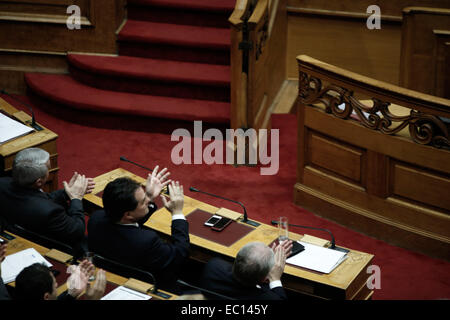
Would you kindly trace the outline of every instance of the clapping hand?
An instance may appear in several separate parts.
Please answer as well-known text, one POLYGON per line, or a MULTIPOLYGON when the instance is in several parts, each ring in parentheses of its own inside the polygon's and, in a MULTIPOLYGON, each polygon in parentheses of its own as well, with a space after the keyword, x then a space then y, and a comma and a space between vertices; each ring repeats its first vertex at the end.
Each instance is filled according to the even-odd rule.
POLYGON ((88 178, 75 172, 74 176, 73 176, 68 184, 65 180, 63 183, 66 194, 69 196, 70 200, 77 199, 82 200, 88 189, 88 185, 89 183, 88 178))
POLYGON ((86 300, 99 300, 104 295, 106 287, 106 274, 104 270, 100 269, 98 269, 96 276, 96 280, 94 284, 92 285, 88 282, 85 294, 86 300))
POLYGON ((106 275, 104 270, 100 269, 97 272, 95 284, 91 285, 87 280, 94 274, 95 270, 95 266, 91 262, 87 260, 83 260, 78 266, 70 266, 69 269, 72 274, 67 281, 68 293, 75 298, 79 296, 85 290, 85 300, 96 300, 100 299, 103 295, 105 291, 106 285, 106 275))
POLYGON ((182 214, 182 210, 184 205, 184 195, 183 188, 182 184, 180 187, 179 181, 175 182, 172 181, 170 185, 169 183, 168 189, 169 188, 170 199, 168 202, 166 198, 167 197, 161 196, 164 206, 173 214, 171 215, 178 214, 182 214))
MULTIPOLYGON (((95 183, 93 178, 86 178, 88 183, 87 182, 87 187, 85 193, 86 194, 91 193, 95 187, 95 183)), ((75 170, 74 174, 68 184, 69 187, 72 187, 74 184, 76 180, 80 174, 78 174, 75 170)))
POLYGON ((274 265, 269 273, 267 277, 270 282, 278 280, 281 280, 281 277, 284 271, 285 263, 287 258, 291 252, 292 248, 292 240, 287 240, 282 242, 276 245, 274 243, 271 248, 274 252, 275 261, 274 265))
POLYGON ((167 168, 162 169, 159 173, 158 171, 159 167, 158 164, 154 169, 151 174, 149 174, 146 182, 146 186, 145 190, 147 194, 150 199, 150 201, 154 201, 154 200, 161 192, 164 187, 168 185, 171 181, 170 179, 167 179, 171 172, 167 172, 167 168))

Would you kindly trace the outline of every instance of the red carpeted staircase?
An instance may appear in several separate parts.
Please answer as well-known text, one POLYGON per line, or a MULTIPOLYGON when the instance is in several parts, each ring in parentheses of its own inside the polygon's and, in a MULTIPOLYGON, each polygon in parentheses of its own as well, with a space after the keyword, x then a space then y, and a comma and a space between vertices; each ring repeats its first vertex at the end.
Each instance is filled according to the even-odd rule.
POLYGON ((93 115, 115 115, 123 119, 125 115, 132 116, 170 119, 187 121, 200 120, 209 123, 229 124, 230 116, 230 35, 228 18, 234 8, 235 0, 128 0, 128 20, 117 36, 119 56, 108 56, 77 54, 69 54, 67 58, 70 75, 60 75, 33 73, 24 74, 31 96, 48 110, 63 117, 66 112, 72 121, 84 122, 83 118, 93 115))

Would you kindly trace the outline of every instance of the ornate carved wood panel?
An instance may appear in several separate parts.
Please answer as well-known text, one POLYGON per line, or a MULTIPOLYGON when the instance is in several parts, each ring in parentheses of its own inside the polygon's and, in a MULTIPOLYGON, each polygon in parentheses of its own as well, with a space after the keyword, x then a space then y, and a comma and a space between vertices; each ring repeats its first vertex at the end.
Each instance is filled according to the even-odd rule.
POLYGON ((444 118, 450 119, 450 101, 416 92, 371 79, 304 56, 299 56, 298 131, 298 151, 297 182, 294 188, 294 202, 315 213, 347 226, 397 245, 438 257, 450 260, 450 201, 448 196, 450 188, 450 162, 449 125, 444 118), (355 98, 358 93, 373 98, 362 102, 355 98))

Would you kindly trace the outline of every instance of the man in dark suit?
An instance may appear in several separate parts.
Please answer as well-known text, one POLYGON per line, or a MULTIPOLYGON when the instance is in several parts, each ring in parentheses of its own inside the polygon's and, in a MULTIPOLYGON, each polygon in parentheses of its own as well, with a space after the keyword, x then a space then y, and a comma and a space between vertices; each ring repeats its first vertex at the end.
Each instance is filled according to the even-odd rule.
POLYGON ((76 300, 84 291, 83 300, 99 300, 104 294, 106 286, 106 275, 105 271, 100 269, 97 271, 95 283, 91 286, 88 281, 89 277, 94 273, 95 268, 93 264, 87 260, 83 260, 77 267, 78 271, 74 273, 70 276, 77 278, 72 280, 69 278, 67 282, 67 290, 59 295, 57 294, 58 284, 51 270, 43 264, 39 263, 35 263, 23 269, 18 275, 15 280, 15 285, 13 297, 14 300, 56 300, 69 301, 76 300))
POLYGON ((159 174, 157 166, 148 177, 145 188, 130 178, 118 178, 107 185, 103 193, 103 200, 104 210, 95 212, 91 217, 88 224, 88 235, 89 249, 95 253, 117 262, 148 271, 155 276, 158 286, 169 291, 178 291, 175 283, 181 267, 188 256, 190 247, 189 238, 188 224, 182 211, 184 203, 183 187, 178 182, 169 184, 169 180, 165 181, 168 175, 163 173, 168 169, 164 169, 159 174), (153 212, 157 210, 154 200, 160 193, 165 184, 169 187, 170 198, 168 202, 165 197, 161 196, 164 205, 172 215, 171 234, 171 243, 163 241, 156 232, 143 226, 153 212))
MULTIPOLYGON (((213 258, 205 266, 201 280, 201 286, 205 289, 218 293, 227 297, 242 300, 279 300, 288 299, 281 283, 281 277, 283 273, 286 259, 292 248, 292 242, 288 240, 270 248, 266 245, 260 242, 250 242, 239 250, 233 265, 219 258, 213 258)), ((208 293, 204 294, 208 297, 208 293)))
POLYGON ((5 285, 1 276, 1 264, 5 258, 6 254, 7 244, 3 242, 0 242, 0 300, 10 300, 9 292, 8 291, 5 285))
MULTIPOLYGON (((42 188, 48 179, 50 166, 49 153, 39 148, 30 148, 20 151, 16 156, 13 164, 12 177, 0 178, 0 201, 2 208, 0 213, 10 227, 16 224, 28 230, 62 242, 74 248, 79 252, 83 251, 83 243, 85 239, 85 223, 82 199, 85 194, 92 191, 95 185, 93 180, 75 172, 69 183, 63 182, 65 188, 51 193, 42 192, 42 188)), ((85 242, 84 247, 88 247, 85 242)))

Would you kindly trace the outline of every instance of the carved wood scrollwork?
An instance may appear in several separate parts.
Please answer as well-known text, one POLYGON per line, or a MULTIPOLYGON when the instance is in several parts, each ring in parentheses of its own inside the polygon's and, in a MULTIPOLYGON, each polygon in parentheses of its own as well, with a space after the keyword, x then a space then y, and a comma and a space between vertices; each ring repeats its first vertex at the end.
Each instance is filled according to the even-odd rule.
POLYGON ((373 105, 369 106, 362 103, 353 96, 353 91, 331 84, 323 87, 321 79, 310 76, 304 72, 300 72, 299 79, 299 98, 302 103, 306 105, 319 103, 323 103, 326 112, 331 113, 335 116, 342 119, 347 119, 354 114, 361 124, 368 128, 379 131, 388 135, 392 135, 397 133, 408 126, 411 139, 415 142, 420 144, 429 145, 440 148, 443 147, 450 148, 450 138, 448 125, 442 121, 439 117, 411 109, 410 114, 403 116, 398 116, 391 113, 389 109, 390 103, 372 97, 373 105))

